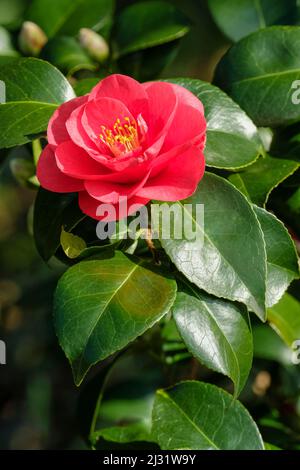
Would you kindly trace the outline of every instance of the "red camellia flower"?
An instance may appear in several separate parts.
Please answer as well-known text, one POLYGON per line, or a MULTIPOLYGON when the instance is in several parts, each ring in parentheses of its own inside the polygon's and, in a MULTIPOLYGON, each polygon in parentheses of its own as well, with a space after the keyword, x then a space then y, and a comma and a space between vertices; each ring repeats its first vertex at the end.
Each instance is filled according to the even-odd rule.
POLYGON ((63 104, 55 111, 48 125, 48 144, 43 151, 38 163, 37 176, 42 187, 53 192, 79 192, 79 204, 82 211, 93 218, 106 220, 97 210, 101 204, 113 204, 116 209, 116 220, 131 214, 131 206, 137 207, 146 204, 152 199, 163 201, 174 201, 186 198, 194 192, 204 172, 205 162, 203 153, 205 142, 206 123, 202 103, 190 92, 180 86, 163 82, 153 82, 141 84, 131 78, 121 75, 112 75, 99 82, 88 95, 73 99, 63 104), (126 197, 128 202, 126 210, 120 210, 119 200, 126 197))

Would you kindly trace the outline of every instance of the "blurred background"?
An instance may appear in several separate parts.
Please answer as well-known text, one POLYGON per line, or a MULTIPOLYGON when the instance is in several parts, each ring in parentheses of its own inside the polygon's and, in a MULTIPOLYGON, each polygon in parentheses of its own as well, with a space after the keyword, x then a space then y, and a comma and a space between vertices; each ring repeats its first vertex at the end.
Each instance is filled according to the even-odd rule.
MULTIPOLYGON (((32 218, 36 187, 32 176, 34 172, 31 145, 0 152, 0 339, 6 342, 6 365, 0 365, 0 449, 79 449, 87 447, 80 435, 77 414, 79 391, 74 385, 69 365, 57 342, 52 321, 52 302, 54 289, 61 270, 55 263, 46 264, 37 253, 32 235, 32 218)), ((139 81, 162 77, 189 76, 211 81, 215 66, 232 41, 220 31, 212 17, 206 1, 196 0, 170 0, 170 4, 176 6, 180 18, 179 23, 188 25, 182 34, 175 34, 172 40, 159 45, 159 41, 146 51, 131 52, 120 54, 114 64, 96 64, 80 49, 70 52, 67 46, 61 53, 61 39, 57 37, 60 47, 51 40, 41 53, 41 57, 51 61, 65 73, 75 88, 83 86, 81 80, 91 80, 116 70, 135 76, 139 81)), ((256 324, 254 320, 256 358, 251 376, 241 399, 257 421, 265 440, 286 448, 300 449, 300 366, 291 364, 290 351, 280 338, 267 326, 256 324)), ((0 0, 0 66, 25 52, 19 41, 20 30, 25 19, 32 18, 32 2, 25 0, 0 0)), ((194 364, 188 354, 183 355, 174 366, 174 374, 183 377, 203 377, 226 388, 231 388, 226 379, 194 364)), ((293 220, 277 203, 280 198, 280 188, 272 197, 270 204, 282 211, 293 229, 296 238, 300 238, 299 222, 293 224, 293 220)), ((117 2, 113 18, 113 34, 118 35, 119 18, 125 6, 138 2, 123 0, 117 2)), ((294 283, 290 290, 299 298, 299 283, 294 283)), ((179 342, 171 336, 168 341, 179 342)), ((41 12, 47 19, 47 10, 41 12)), ((82 1, 82 8, 87 8, 86 3, 82 1)), ((89 23, 79 27, 91 27, 89 23)), ((100 31, 107 39, 107 33, 100 31)), ((294 23, 299 20, 294 15, 294 23)))
POLYGON ((20 187, 12 175, 10 158, 1 169, 0 178, 0 264, 1 268, 0 295, 1 322, 0 337, 6 344, 7 364, 0 367, 0 449, 19 449, 67 448, 73 445, 80 446, 77 442, 76 421, 74 414, 78 392, 72 381, 71 371, 57 342, 53 327, 52 316, 52 298, 58 274, 54 269, 50 269, 38 255, 29 229, 31 209, 35 194, 32 190, 20 187))

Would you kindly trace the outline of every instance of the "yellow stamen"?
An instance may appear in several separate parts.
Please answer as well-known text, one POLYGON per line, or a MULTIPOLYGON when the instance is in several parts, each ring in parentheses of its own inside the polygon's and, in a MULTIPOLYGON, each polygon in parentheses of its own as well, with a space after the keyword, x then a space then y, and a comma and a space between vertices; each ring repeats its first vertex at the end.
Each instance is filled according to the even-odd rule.
POLYGON ((117 157, 123 154, 131 152, 137 149, 140 145, 137 124, 135 120, 130 120, 129 116, 124 118, 125 123, 122 124, 120 119, 118 118, 113 126, 113 129, 108 129, 104 126, 101 126, 102 132, 99 137, 103 143, 109 147, 113 154, 117 157))

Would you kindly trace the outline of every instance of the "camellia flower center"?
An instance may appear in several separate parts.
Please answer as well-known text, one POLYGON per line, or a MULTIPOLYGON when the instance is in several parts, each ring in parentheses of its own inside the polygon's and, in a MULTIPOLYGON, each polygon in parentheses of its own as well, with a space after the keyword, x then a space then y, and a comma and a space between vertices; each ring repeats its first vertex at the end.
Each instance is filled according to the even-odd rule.
POLYGON ((104 126, 101 126, 102 133, 100 134, 100 138, 103 143, 108 146, 111 151, 115 157, 118 157, 125 154, 130 153, 136 150, 140 147, 140 142, 138 128, 138 124, 140 128, 140 123, 136 124, 138 123, 133 119, 131 121, 129 117, 125 117, 123 124, 119 118, 118 118, 114 124, 113 129, 109 129, 104 126))

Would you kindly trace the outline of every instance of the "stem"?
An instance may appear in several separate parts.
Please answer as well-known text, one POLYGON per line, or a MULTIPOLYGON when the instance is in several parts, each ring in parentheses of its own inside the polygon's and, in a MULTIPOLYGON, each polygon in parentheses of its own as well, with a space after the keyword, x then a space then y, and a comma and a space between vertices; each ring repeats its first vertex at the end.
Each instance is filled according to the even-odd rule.
POLYGON ((152 254, 155 264, 160 265, 161 263, 159 259, 159 254, 154 245, 151 234, 151 229, 147 228, 149 229, 146 229, 146 233, 145 240, 148 248, 152 254))

